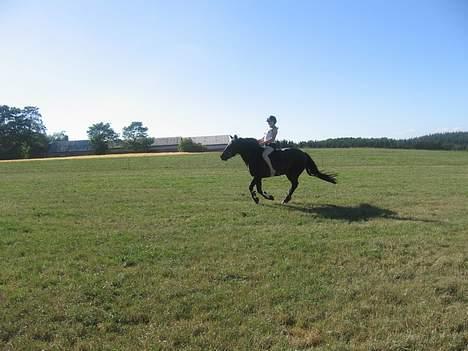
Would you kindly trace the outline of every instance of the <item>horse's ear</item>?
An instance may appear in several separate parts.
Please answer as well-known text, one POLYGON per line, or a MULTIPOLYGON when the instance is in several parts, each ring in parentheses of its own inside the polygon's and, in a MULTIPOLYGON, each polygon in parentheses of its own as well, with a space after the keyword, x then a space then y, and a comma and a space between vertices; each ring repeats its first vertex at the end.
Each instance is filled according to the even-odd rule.
POLYGON ((231 140, 234 139, 232 135, 229 135, 229 137, 231 140))
POLYGON ((238 136, 236 135, 235 134, 233 139, 236 140, 238 139, 238 136))

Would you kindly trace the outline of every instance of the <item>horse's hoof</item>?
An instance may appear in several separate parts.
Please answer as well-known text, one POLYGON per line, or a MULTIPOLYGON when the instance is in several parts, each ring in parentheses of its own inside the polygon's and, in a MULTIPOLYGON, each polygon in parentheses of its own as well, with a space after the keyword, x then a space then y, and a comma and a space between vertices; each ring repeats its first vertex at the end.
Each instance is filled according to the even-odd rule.
POLYGON ((282 204, 286 204, 292 199, 288 198, 290 199, 287 198, 283 200, 282 204))
POLYGON ((259 199, 257 198, 253 198, 254 201, 257 205, 259 203, 259 199))
POLYGON ((273 202, 274 198, 272 195, 271 196, 270 194, 267 198, 268 200, 272 200, 273 202))

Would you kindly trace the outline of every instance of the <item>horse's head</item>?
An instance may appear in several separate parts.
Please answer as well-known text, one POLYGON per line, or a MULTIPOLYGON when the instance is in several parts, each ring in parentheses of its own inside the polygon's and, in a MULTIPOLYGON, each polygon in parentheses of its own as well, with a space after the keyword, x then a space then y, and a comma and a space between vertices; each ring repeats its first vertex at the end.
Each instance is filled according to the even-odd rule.
POLYGON ((230 136, 230 142, 226 147, 220 157, 223 161, 226 161, 231 158, 235 156, 239 153, 240 149, 240 142, 241 138, 238 138, 235 134, 234 137, 230 136))
POLYGON ((225 161, 239 154, 241 155, 245 162, 247 162, 246 159, 252 156, 256 152, 260 152, 264 149, 259 145, 257 140, 252 138, 240 138, 236 136, 232 137, 230 142, 225 149, 220 157, 225 161))

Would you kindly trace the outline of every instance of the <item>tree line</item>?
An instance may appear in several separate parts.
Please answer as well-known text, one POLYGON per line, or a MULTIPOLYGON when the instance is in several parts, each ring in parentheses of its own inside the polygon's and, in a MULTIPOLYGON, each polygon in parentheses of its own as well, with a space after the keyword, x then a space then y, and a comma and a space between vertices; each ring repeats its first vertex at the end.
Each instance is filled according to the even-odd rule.
MULTIPOLYGON (((28 106, 23 108, 11 107, 4 105, 0 105, 0 159, 13 159, 46 156, 49 143, 60 141, 68 141, 68 137, 64 131, 48 135, 38 107, 28 106)), ((359 147, 411 149, 446 150, 468 150, 468 132, 453 132, 451 133, 438 133, 410 139, 374 138, 337 138, 318 141, 313 140, 297 142, 289 140, 282 140, 277 143, 281 147, 320 148, 346 148, 359 147)), ((121 136, 107 123, 102 122, 91 125, 86 132, 93 148, 97 154, 105 154, 111 146, 118 144, 129 150, 143 152, 149 149, 155 138, 148 137, 148 130, 142 122, 136 121, 123 128, 121 136)), ((179 151, 206 151, 202 145, 195 143, 189 138, 183 138, 179 145, 179 151)))
POLYGON ((311 140, 307 141, 296 142, 289 140, 281 140, 278 144, 282 147, 318 148, 358 148, 362 147, 377 148, 408 149, 444 150, 468 150, 468 132, 447 132, 445 133, 437 133, 414 138, 404 139, 378 138, 356 138, 352 137, 342 138, 335 138, 318 141, 311 140))
MULTIPOLYGON (((0 105, 0 159, 16 159, 47 156, 49 143, 64 141, 68 141, 69 137, 62 131, 48 135, 41 115, 37 107, 29 106, 22 108, 12 107, 5 105, 0 105)), ((149 150, 155 139, 148 136, 148 128, 144 126, 142 122, 135 121, 123 128, 121 135, 114 130, 109 123, 102 122, 91 125, 87 130, 87 134, 90 142, 96 154, 105 154, 112 147, 117 146, 129 151, 144 152, 149 150)), ((182 138, 178 146, 178 150, 192 152, 206 151, 205 147, 198 143, 193 142, 191 138, 182 138)))

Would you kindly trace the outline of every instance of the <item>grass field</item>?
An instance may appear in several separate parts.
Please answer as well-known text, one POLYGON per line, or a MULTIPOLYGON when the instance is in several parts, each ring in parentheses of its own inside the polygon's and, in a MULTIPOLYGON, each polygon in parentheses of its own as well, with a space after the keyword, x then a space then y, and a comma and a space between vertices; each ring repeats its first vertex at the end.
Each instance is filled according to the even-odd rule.
POLYGON ((0 164, 0 350, 264 350, 468 350, 468 152, 451 152, 357 149, 308 150, 321 169, 339 173, 337 187, 304 174, 290 206, 279 205, 290 184, 284 177, 265 180, 264 189, 276 196, 277 200, 254 205, 247 190, 250 178, 240 158, 222 163, 217 153, 176 156, 41 161, 0 164))

